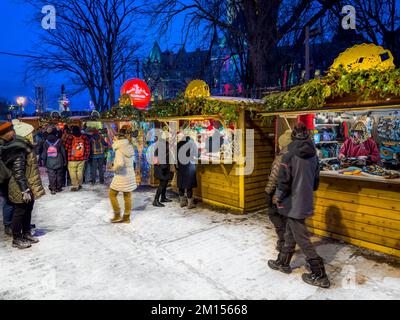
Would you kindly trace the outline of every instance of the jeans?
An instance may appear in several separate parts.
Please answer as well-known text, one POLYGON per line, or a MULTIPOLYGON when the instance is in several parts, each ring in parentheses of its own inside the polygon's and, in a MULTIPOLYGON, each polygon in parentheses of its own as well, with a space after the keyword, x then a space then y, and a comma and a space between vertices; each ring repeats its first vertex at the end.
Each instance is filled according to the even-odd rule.
POLYGON ((14 239, 18 239, 22 236, 21 232, 26 233, 30 232, 31 228, 31 217, 33 209, 34 204, 34 200, 29 203, 17 204, 13 204, 15 208, 14 211, 12 222, 12 230, 14 239))
POLYGON ((291 253, 295 251, 296 244, 298 244, 303 253, 306 255, 306 259, 309 260, 319 258, 319 256, 310 240, 307 228, 305 224, 305 219, 299 219, 287 218, 286 231, 284 237, 285 239, 285 243, 282 251, 285 253, 291 253))
POLYGON ((13 204, 6 199, 8 198, 2 198, 4 199, 3 208, 3 223, 5 227, 11 227, 13 216, 14 210, 15 208, 13 204))
POLYGON ((99 173, 99 177, 100 183, 104 183, 104 165, 103 167, 104 162, 104 158, 93 158, 91 161, 91 175, 92 183, 94 183, 96 182, 97 170, 99 173))
MULTIPOLYGON (((113 209, 115 214, 119 214, 121 213, 121 209, 119 205, 117 197, 119 193, 120 192, 115 190, 111 189, 109 191, 109 196, 111 203, 113 209)), ((123 192, 124 204, 125 208, 124 213, 125 216, 130 216, 132 208, 131 196, 131 192, 123 192)))
POLYGON ((69 161, 68 164, 68 169, 71 179, 71 183, 74 188, 77 188, 83 184, 83 177, 84 171, 85 161, 69 161))

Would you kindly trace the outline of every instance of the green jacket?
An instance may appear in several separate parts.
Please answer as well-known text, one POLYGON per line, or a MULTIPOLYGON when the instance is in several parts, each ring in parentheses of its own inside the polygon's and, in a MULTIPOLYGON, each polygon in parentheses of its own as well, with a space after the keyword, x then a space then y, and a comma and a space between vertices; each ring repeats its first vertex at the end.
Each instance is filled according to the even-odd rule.
POLYGON ((23 203, 22 192, 28 189, 32 191, 35 200, 38 199, 45 194, 41 179, 36 156, 33 150, 33 146, 29 141, 22 137, 17 136, 15 140, 8 142, 0 141, 0 145, 2 145, 2 158, 6 166, 12 171, 12 175, 8 185, 8 194, 9 200, 13 203, 23 203))

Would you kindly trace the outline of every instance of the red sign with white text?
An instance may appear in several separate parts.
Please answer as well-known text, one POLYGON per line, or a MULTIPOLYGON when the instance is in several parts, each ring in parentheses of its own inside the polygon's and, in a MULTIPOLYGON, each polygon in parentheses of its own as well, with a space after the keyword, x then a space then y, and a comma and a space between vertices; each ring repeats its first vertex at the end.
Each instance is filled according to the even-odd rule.
POLYGON ((130 79, 125 82, 122 87, 120 91, 121 95, 127 94, 130 96, 131 102, 133 106, 139 109, 145 109, 148 105, 150 101, 151 97, 150 90, 146 83, 139 79, 130 79))

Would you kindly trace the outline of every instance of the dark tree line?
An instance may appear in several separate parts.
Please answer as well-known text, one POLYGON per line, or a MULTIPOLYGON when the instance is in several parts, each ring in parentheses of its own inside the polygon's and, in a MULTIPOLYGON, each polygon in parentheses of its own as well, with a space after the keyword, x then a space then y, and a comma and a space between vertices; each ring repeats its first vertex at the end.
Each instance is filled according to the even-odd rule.
POLYGON ((387 47, 399 59, 399 11, 400 1, 392 0, 355 0, 351 1, 331 0, 194 0, 187 1, 173 0, 159 0, 152 8, 153 23, 158 23, 162 34, 169 29, 178 15, 185 15, 185 23, 183 27, 185 40, 190 33, 202 30, 205 38, 212 44, 217 35, 224 36, 231 51, 238 56, 237 70, 245 89, 254 88, 262 88, 276 84, 276 72, 279 67, 286 57, 279 55, 278 47, 284 45, 292 46, 293 51, 303 50, 306 26, 310 28, 318 28, 324 36, 332 35, 337 32, 343 18, 342 9, 344 5, 352 5, 356 8, 357 24, 356 32, 363 36, 367 41, 387 47))
MULTIPOLYGON (((137 51, 139 44, 132 41, 133 30, 132 26, 136 20, 139 7, 138 0, 60 0, 56 2, 57 17, 55 30, 40 31, 40 39, 36 47, 35 52, 40 58, 30 60, 28 72, 29 75, 36 75, 45 71, 62 72, 67 72, 72 76, 72 80, 79 90, 88 90, 92 100, 97 110, 105 109, 114 105, 118 97, 116 90, 116 82, 126 74, 128 68, 132 67, 137 59, 137 51)), ((47 0, 27 0, 38 9, 47 4, 47 0)))
MULTIPOLYGON (((224 38, 229 49, 235 56, 234 62, 244 90, 263 88, 276 85, 280 67, 290 59, 278 49, 289 45, 294 53, 303 52, 306 27, 319 28, 325 41, 341 28, 342 10, 343 5, 353 5, 356 10, 357 21, 355 33, 376 44, 383 45, 395 54, 396 62, 400 64, 400 17, 400 1, 392 0, 154 0, 147 3, 141 0, 60 0, 56 2, 57 16, 57 28, 53 30, 41 31, 40 40, 35 49, 35 53, 39 58, 32 59, 29 64, 28 75, 38 75, 44 71, 61 72, 69 72, 77 90, 88 90, 97 110, 103 110, 114 105, 118 97, 115 86, 124 80, 129 70, 135 69, 139 44, 132 41, 134 28, 137 24, 138 19, 150 18, 150 29, 158 29, 160 36, 167 33, 179 17, 184 17, 180 35, 184 43, 194 39, 200 39, 208 46, 211 59, 212 49, 219 39, 224 38)), ((47 0, 25 0, 36 7, 39 13, 47 0)), ((152 43, 155 39, 145 39, 152 43)))

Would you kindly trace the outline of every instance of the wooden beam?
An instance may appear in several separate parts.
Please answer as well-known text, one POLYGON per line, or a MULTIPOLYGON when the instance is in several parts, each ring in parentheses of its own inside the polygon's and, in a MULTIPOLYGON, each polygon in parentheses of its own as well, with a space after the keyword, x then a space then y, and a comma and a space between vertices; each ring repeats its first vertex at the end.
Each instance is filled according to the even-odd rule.
POLYGON ((343 105, 341 107, 337 106, 332 107, 328 106, 319 109, 301 110, 285 110, 266 112, 259 113, 259 116, 263 117, 278 116, 287 116, 291 115, 295 116, 305 114, 309 114, 325 112, 340 112, 363 111, 369 111, 389 109, 400 109, 400 104, 393 104, 395 105, 387 104, 382 104, 377 105, 351 105, 347 106, 343 105))

